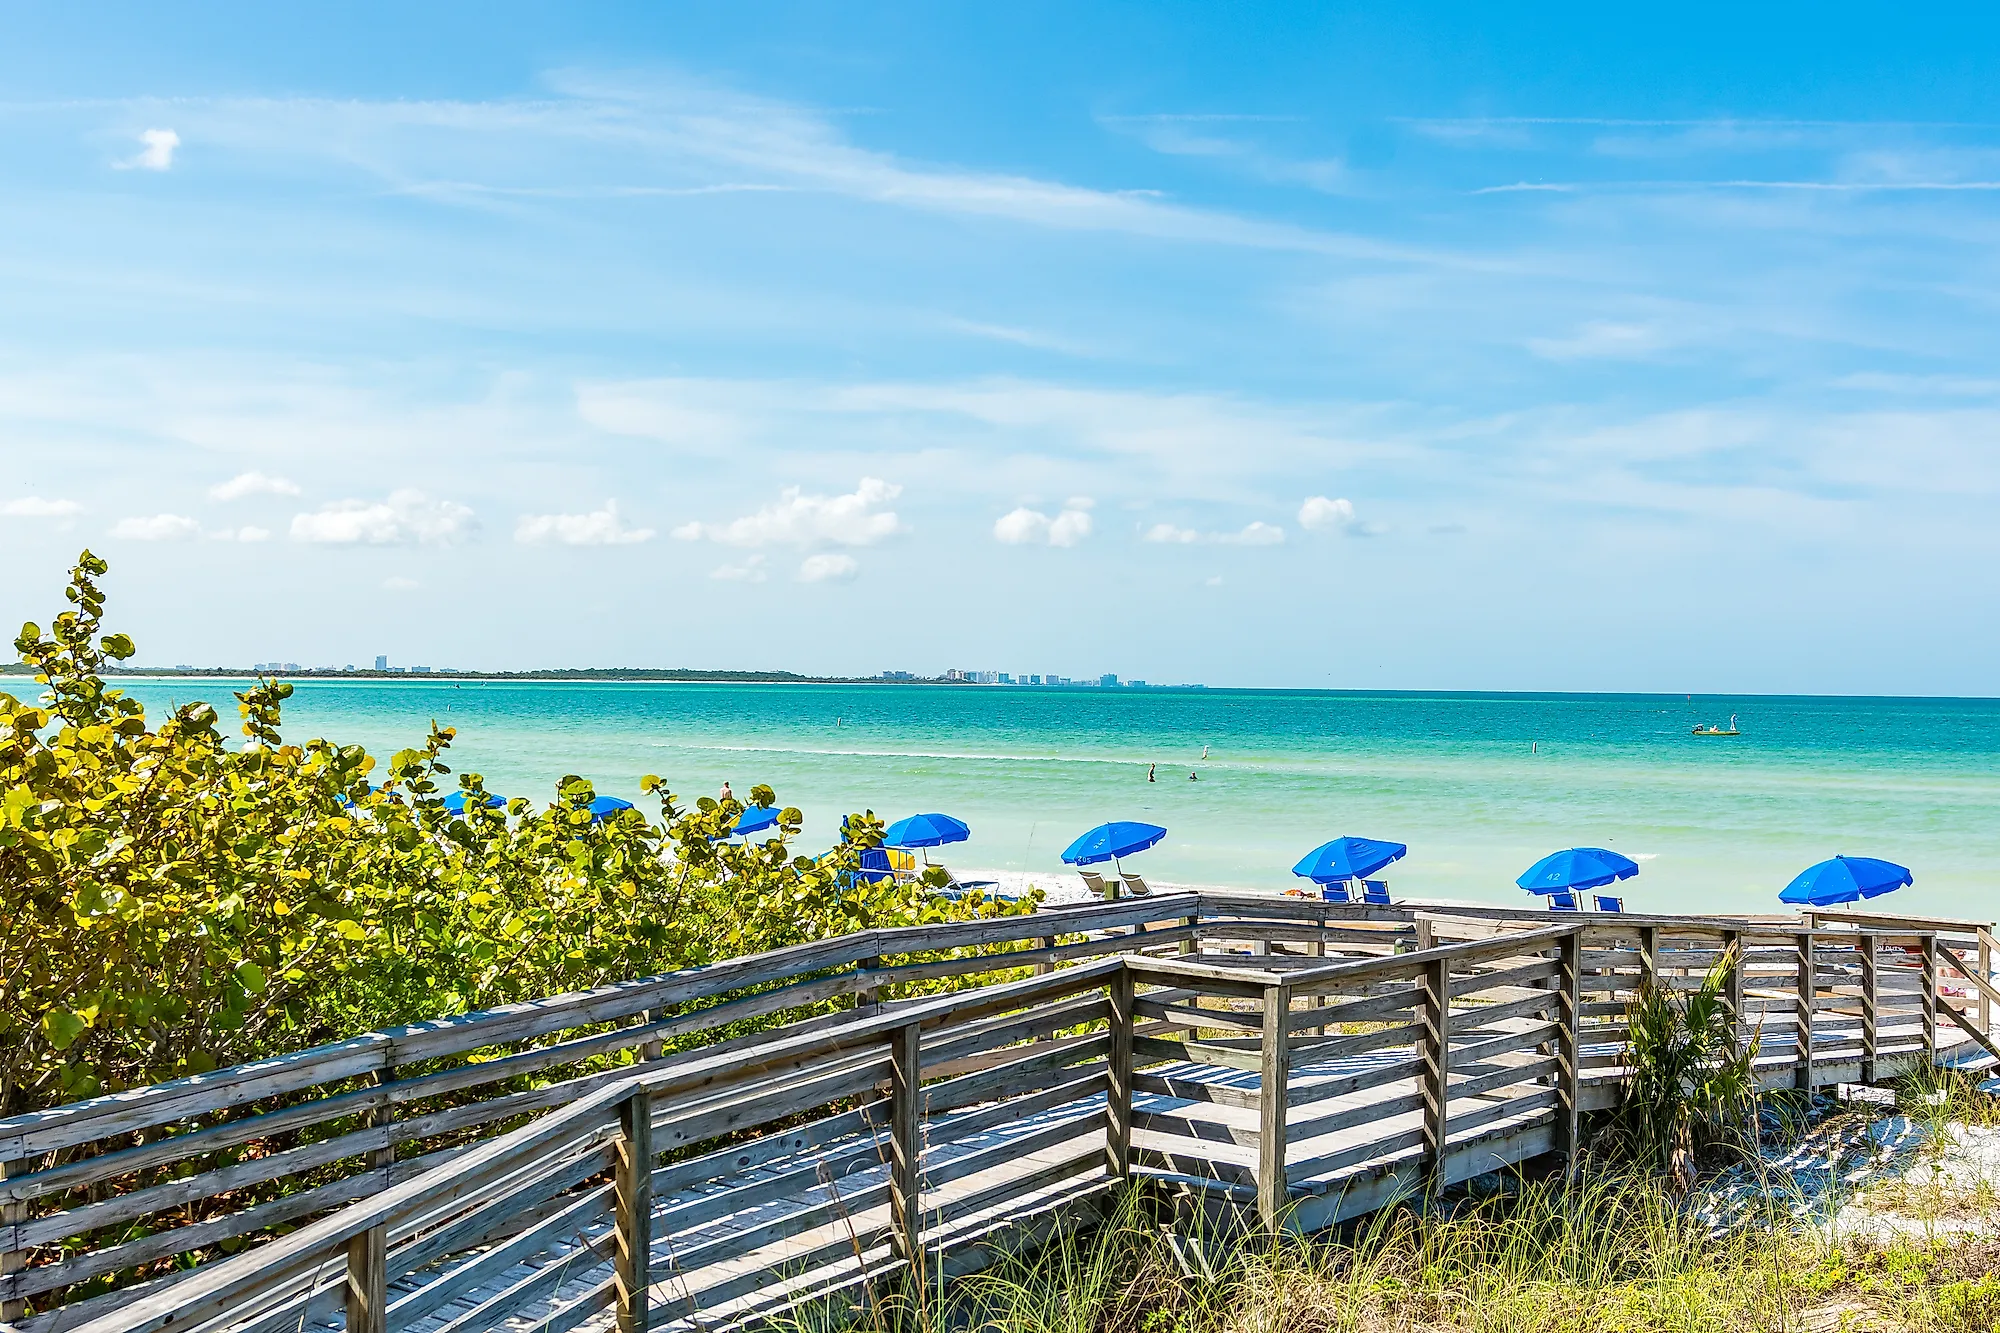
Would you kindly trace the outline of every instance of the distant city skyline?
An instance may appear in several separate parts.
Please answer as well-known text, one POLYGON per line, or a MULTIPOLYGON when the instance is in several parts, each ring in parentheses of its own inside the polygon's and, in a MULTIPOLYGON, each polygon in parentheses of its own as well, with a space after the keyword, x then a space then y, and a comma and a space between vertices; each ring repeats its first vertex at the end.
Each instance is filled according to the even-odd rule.
POLYGON ((756 1, 734 6, 9 7, 1 105, 0 554, 10 572, 0 614, 47 623, 80 547, 109 559, 110 620, 152 661, 349 661, 355 643, 499 669, 654 662, 851 677, 934 663, 1108 665, 1142 680, 1336 688, 1993 695, 2000 692, 1999 451, 2000 11, 1687 7, 1656 17, 1573 7, 1024 5, 970 10, 892 2, 859 10, 756 1))

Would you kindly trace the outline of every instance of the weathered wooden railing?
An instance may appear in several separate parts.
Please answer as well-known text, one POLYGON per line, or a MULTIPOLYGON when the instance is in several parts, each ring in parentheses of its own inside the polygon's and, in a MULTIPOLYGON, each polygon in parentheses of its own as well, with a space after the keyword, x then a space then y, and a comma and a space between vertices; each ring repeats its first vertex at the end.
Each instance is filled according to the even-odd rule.
POLYGON ((231 1328, 296 1329, 342 1308, 356 1333, 423 1327, 468 1333, 530 1308, 556 1332, 651 1281, 654 1325, 742 1320, 799 1299, 855 1299, 921 1252, 948 1272, 978 1263, 994 1230, 1088 1200, 1128 1174, 1254 1207, 1267 1221, 1314 1227, 1376 1206, 1399 1191, 1450 1182, 1574 1142, 1576 1113, 1616 1099, 1626 1001, 1641 979, 1688 987, 1734 944, 1730 994, 1744 1027, 1759 1032, 1765 1082, 1806 1086, 1901 1073, 1938 1046, 1940 931, 1976 940, 1980 927, 1880 917, 1836 926, 1803 918, 1569 917, 1488 909, 1340 906, 1258 894, 1176 894, 946 927, 877 931, 587 993, 426 1024, 0 1123, 5 1266, 0 1293, 24 1333, 50 1333, 96 1318, 109 1330, 194 1323, 212 1310, 231 1328), (815 1014, 838 996, 877 997, 885 986, 1032 969, 1027 980, 815 1014), (250 1253, 161 1274, 160 1264, 243 1238, 261 1240, 250 1253), (604 1254, 640 1255, 645 1222, 656 1262, 609 1287, 604 1254), (812 1012, 773 1031, 743 1033, 743 1020, 812 1012), (660 1041, 722 1037, 658 1059, 660 1041))

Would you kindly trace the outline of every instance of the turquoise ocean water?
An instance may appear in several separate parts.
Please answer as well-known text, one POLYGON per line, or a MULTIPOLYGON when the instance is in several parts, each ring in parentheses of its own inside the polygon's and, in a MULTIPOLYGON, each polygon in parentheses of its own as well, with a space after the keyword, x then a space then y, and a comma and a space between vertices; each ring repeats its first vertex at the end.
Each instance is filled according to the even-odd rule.
MULTIPOLYGON (((303 680, 288 707, 287 735, 364 743, 379 756, 419 740, 430 718, 458 729, 453 766, 483 773, 491 790, 546 800, 563 773, 589 776, 601 791, 639 799, 638 778, 652 771, 686 795, 712 794, 726 778, 740 796, 760 780, 805 812, 807 849, 831 842, 841 813, 868 808, 888 818, 939 809, 969 821, 974 839, 943 858, 956 869, 1025 872, 1048 884, 1064 876, 1058 853, 1079 832, 1106 819, 1133 818, 1166 825, 1170 836, 1130 865, 1166 882, 1278 888, 1296 883, 1288 869, 1308 849, 1340 833, 1407 841, 1411 853, 1388 873, 1397 894, 1525 902, 1512 878, 1542 853, 1576 844, 1608 845, 1642 862, 1626 896, 1635 910, 1775 908, 1777 891, 1804 865, 1838 852, 1887 856, 1912 866, 1917 883, 1891 900, 1903 911, 1992 917, 2000 906, 2000 700, 1330 693, 1325 692, 1077 690, 994 687, 303 680), (1702 740, 1688 734, 1695 722, 1722 722, 1740 713, 1742 737, 1702 740)), ((121 681, 150 708, 203 697, 234 718, 226 681, 121 681)))

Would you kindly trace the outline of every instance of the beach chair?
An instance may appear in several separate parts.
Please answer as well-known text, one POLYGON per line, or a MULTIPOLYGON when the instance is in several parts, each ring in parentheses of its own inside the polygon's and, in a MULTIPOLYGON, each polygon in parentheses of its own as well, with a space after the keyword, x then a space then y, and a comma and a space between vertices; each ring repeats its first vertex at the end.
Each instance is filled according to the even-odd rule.
POLYGON ((1119 877, 1128 893, 1134 896, 1151 896, 1152 891, 1140 875, 1132 872, 1121 872, 1119 877))
POLYGON ((1079 869, 1079 874, 1087 890, 1095 896, 1107 899, 1116 899, 1119 895, 1115 882, 1108 882, 1094 871, 1079 869))
POLYGON ((1352 901, 1349 895, 1348 881, 1333 881, 1324 883, 1320 886, 1322 899, 1327 902, 1346 903, 1352 901))
POLYGON ((1569 890, 1562 890, 1548 894, 1548 906, 1551 911, 1559 911, 1575 912, 1580 910, 1574 891, 1569 890))
POLYGON ((1599 912, 1623 913, 1623 906, 1622 897, 1597 894, 1595 898, 1596 907, 1599 912))
POLYGON ((892 861, 887 848, 865 848, 860 854, 854 877, 861 883, 875 885, 891 882, 896 877, 892 861))
POLYGON ((1392 904, 1387 882, 1382 880, 1361 880, 1363 891, 1361 901, 1367 904, 1388 906, 1392 904))

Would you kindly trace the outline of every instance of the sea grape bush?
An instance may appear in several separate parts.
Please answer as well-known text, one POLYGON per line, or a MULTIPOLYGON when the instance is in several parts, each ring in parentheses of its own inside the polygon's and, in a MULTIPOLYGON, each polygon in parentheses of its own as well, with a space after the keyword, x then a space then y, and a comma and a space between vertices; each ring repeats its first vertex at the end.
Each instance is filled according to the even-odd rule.
MULTIPOLYGON (((685 805, 657 777, 644 780, 658 804, 657 821, 636 808, 594 820, 588 781, 564 777, 551 804, 487 808, 480 774, 458 773, 455 786, 471 795, 462 814, 445 809, 453 729, 441 727, 381 765, 360 746, 284 738, 281 712, 293 686, 268 679, 236 695, 244 742, 230 745, 214 707, 191 702, 156 720, 102 678, 106 666, 134 655, 129 637, 102 631, 104 561, 85 550, 71 572, 66 609, 47 631, 25 624, 15 645, 45 691, 34 703, 0 695, 0 1114, 198 1072, 368 1029, 601 984, 864 927, 1018 909, 978 899, 946 903, 918 886, 864 883, 851 872, 883 827, 867 813, 849 818, 840 844, 818 859, 795 856, 786 839, 801 828, 796 808, 781 811, 778 838, 752 846, 723 837, 745 807, 704 797, 685 805)), ((759 785, 751 802, 775 806, 775 792, 759 785)))

